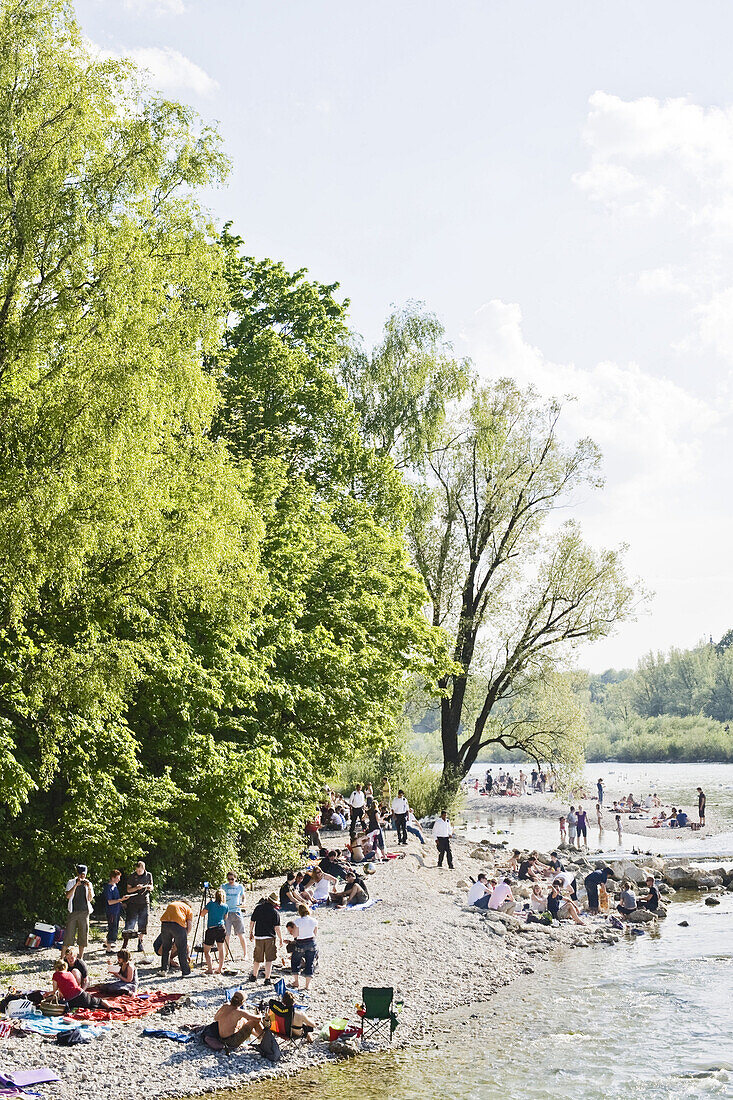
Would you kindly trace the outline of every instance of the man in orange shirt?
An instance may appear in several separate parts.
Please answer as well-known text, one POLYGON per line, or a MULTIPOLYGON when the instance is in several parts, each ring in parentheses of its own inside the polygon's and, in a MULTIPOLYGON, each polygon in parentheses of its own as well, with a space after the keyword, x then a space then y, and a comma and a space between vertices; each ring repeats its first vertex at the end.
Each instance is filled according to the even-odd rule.
POLYGON ((189 961, 187 935, 191 931, 193 920, 193 911, 184 901, 177 901, 169 904, 161 916, 161 971, 165 974, 168 970, 171 947, 175 943, 181 970, 181 977, 188 977, 191 972, 189 961))

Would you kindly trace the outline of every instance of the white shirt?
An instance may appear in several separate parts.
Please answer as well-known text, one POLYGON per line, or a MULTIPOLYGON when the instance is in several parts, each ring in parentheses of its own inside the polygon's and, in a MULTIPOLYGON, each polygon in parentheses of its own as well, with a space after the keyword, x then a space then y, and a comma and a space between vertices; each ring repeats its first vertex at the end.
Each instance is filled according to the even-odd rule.
POLYGON ((511 889, 509 885, 501 881, 493 890, 489 904, 489 908, 495 910, 500 908, 502 904, 508 900, 511 893, 511 889))
POLYGON ((553 875, 552 882, 559 880, 562 882, 563 888, 569 888, 576 877, 572 872, 558 872, 553 875))
POLYGON ((317 920, 311 916, 296 918, 294 922, 298 931, 298 939, 308 939, 313 937, 317 926, 317 920))
MULTIPOLYGON (((324 900, 328 898, 330 890, 330 881, 324 877, 316 883, 313 892, 314 900, 324 900)), ((304 920, 313 918, 301 918, 304 920)))
MULTIPOLYGON (((86 878, 80 882, 75 877, 67 882, 65 889, 67 893, 76 885, 85 885, 87 893, 87 908, 90 915, 93 909, 94 890, 91 882, 86 878)), ((67 908, 69 913, 73 912, 74 893, 67 901, 67 908)))
POLYGON ((473 904, 487 893, 489 892, 485 884, 479 881, 471 885, 468 892, 467 902, 470 906, 473 904))
POLYGON ((453 830, 449 820, 448 819, 444 820, 440 817, 436 819, 436 820, 433 826, 432 834, 433 838, 442 837, 449 837, 453 835, 453 830))
POLYGON ((366 800, 364 792, 355 790, 352 793, 348 801, 349 805, 356 809, 364 807, 366 800))
POLYGON ((394 813, 399 814, 406 814, 409 808, 409 804, 405 798, 395 797, 392 801, 391 807, 394 813))

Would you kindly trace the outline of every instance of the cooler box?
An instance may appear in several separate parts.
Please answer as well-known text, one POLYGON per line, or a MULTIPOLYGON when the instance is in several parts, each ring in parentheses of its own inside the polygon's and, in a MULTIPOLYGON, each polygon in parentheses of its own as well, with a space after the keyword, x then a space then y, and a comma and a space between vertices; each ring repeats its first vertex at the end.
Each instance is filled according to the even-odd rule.
POLYGON ((34 933, 39 937, 42 947, 52 947, 54 944, 56 930, 55 926, 42 923, 37 923, 34 927, 34 933))

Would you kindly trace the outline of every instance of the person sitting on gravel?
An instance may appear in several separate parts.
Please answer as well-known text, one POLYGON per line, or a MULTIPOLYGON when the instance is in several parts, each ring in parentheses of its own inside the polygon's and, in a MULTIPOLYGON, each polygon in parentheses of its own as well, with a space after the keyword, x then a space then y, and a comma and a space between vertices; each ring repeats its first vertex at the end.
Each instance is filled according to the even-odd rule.
POLYGON ((84 961, 79 955, 79 951, 75 945, 70 945, 64 949, 61 957, 66 961, 70 973, 74 976, 82 990, 86 989, 88 985, 88 970, 84 961))
POLYGON ((553 878, 560 872, 564 872, 565 869, 557 851, 553 851, 550 858, 550 862, 548 866, 544 868, 545 877, 553 878))
POLYGON ((506 873, 517 874, 521 861, 521 853, 519 849, 514 849, 511 856, 508 861, 505 868, 506 873))
MULTIPOLYGON (((484 898, 488 899, 491 895, 491 891, 488 885, 488 876, 484 873, 480 873, 477 877, 476 882, 472 884, 468 891, 467 902, 468 905, 475 905, 484 898)), ((487 899, 486 905, 489 903, 487 899)))
POLYGON ((659 891, 655 884, 653 876, 647 876, 646 881, 647 893, 644 897, 640 898, 637 904, 638 908, 648 910, 655 913, 659 908, 659 904, 660 900, 659 891))
POLYGON ((626 917, 637 908, 637 899, 631 887, 631 883, 625 880, 622 884, 622 887, 619 904, 615 907, 622 917, 626 917))
POLYGON ((96 986, 96 993, 106 997, 112 997, 133 994, 137 992, 137 975, 136 968, 132 962, 129 950, 122 949, 117 952, 117 969, 111 961, 108 965, 110 969, 109 980, 96 986))
POLYGON ((343 890, 331 892, 330 901, 339 908, 361 904, 364 904, 369 898, 368 890, 363 879, 354 872, 350 870, 347 874, 343 890))
POLYGON ((54 994, 56 994, 67 1003, 69 1009, 102 1009, 108 1011, 113 1011, 115 1006, 82 990, 73 974, 69 971, 67 961, 59 960, 55 966, 52 981, 54 994))
POLYGON ((537 882, 533 885, 530 900, 530 911, 541 913, 547 911, 547 899, 541 884, 537 882))
POLYGON ((577 924, 584 925, 587 923, 580 917, 578 908, 573 901, 563 896, 562 889, 562 880, 556 878, 551 887, 546 902, 546 907, 552 916, 554 920, 571 919, 577 924))
POLYGON ((295 892, 295 881, 296 877, 294 872, 288 871, 286 877, 286 881, 279 887, 279 907, 282 912, 296 912, 298 904, 302 901, 300 894, 295 892))
POLYGON ((301 892, 303 900, 307 902, 324 902, 328 901, 331 887, 331 884, 335 884, 336 880, 335 876, 325 873, 319 865, 315 865, 312 870, 310 883, 307 889, 301 892))
POLYGON ((240 990, 232 995, 231 1000, 220 1007, 215 1014, 214 1021, 204 1029, 203 1037, 218 1040, 229 1050, 233 1050, 237 1048, 253 1035, 258 1038, 262 1037, 263 1025, 260 1016, 248 1012, 241 1007, 244 1002, 244 995, 240 990))
POLYGON ((423 847, 426 843, 425 838, 418 821, 411 807, 408 811, 406 826, 406 831, 417 838, 420 843, 423 847))
POLYGON ((529 880, 536 881, 543 876, 538 861, 538 852, 532 852, 526 859, 522 860, 519 866, 518 877, 520 881, 524 881, 529 880))
POLYGON ((487 907, 490 910, 508 912, 513 912, 516 908, 516 902, 511 889, 511 882, 509 878, 506 878, 494 888, 487 907))
POLYGON ((340 853, 335 850, 327 851, 321 848, 319 863, 321 870, 337 879, 345 879, 348 869, 347 865, 340 857, 340 853))

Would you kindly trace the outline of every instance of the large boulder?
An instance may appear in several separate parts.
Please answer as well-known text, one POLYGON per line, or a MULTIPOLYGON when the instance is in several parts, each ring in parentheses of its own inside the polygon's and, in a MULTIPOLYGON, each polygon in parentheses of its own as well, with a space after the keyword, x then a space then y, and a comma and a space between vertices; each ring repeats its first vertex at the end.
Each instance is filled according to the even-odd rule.
POLYGON ((637 924, 644 924, 649 923, 655 920, 655 914, 649 910, 637 908, 630 913, 627 918, 630 923, 637 924))
POLYGON ((625 878, 638 885, 644 884, 646 880, 647 875, 654 873, 649 869, 640 867, 634 863, 625 861, 616 867, 617 872, 621 878, 625 878))
POLYGON ((722 877, 716 874, 711 874, 700 871, 693 872, 698 889, 712 889, 724 886, 722 877))
POLYGON ((667 884, 675 889, 697 889, 697 883, 695 874, 689 867, 677 865, 668 867, 664 873, 664 879, 667 884))

